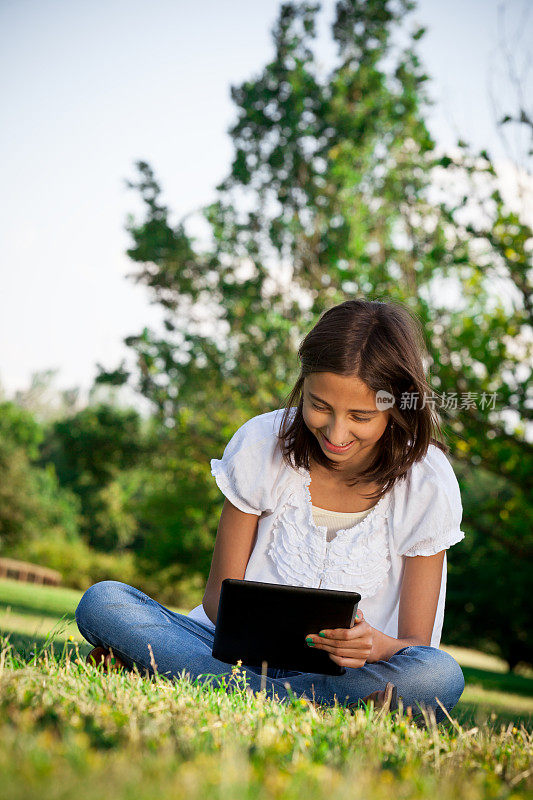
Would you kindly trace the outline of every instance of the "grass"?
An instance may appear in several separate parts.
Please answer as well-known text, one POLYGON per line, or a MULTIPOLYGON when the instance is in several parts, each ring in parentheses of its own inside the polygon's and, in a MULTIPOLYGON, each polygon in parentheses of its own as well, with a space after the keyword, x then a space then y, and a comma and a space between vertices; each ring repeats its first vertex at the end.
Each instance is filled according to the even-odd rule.
POLYGON ((436 725, 430 716, 422 729, 400 714, 382 715, 370 706, 351 715, 343 706, 319 707, 295 698, 286 704, 246 691, 240 669, 233 668, 234 693, 181 677, 175 680, 121 671, 109 675, 87 664, 84 657, 91 648, 73 627, 74 611, 81 593, 53 587, 39 587, 12 581, 0 581, 0 629, 7 638, 0 640, 0 768, 3 799, 23 800, 44 796, 51 800, 75 796, 79 800, 90 800, 111 794, 115 800, 165 798, 199 800, 209 796, 234 800, 285 798, 317 800, 328 797, 373 800, 435 796, 445 800, 494 798, 515 800, 532 796, 531 760, 533 738, 531 723, 533 681, 530 676, 507 674, 502 663, 472 651, 446 647, 462 664, 468 686, 450 721, 436 725))

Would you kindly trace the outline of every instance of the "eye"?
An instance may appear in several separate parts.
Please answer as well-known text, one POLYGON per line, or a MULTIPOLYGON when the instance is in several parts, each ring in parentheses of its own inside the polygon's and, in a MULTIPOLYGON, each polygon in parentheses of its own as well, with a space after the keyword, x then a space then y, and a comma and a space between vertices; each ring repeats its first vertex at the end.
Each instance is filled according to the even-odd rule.
MULTIPOLYGON (((320 412, 327 412, 328 409, 325 408, 316 404, 316 403, 312 402, 311 404, 313 408, 320 412)), ((351 415, 354 420, 354 421, 361 422, 366 422, 370 421, 368 419, 359 417, 355 415, 351 415)))

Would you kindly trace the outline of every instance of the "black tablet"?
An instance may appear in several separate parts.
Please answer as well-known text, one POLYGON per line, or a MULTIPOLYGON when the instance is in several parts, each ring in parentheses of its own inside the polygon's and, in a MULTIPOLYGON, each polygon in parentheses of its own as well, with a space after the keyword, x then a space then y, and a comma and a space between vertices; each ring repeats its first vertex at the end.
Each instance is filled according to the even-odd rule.
POLYGON ((334 662, 326 651, 313 648, 306 644, 305 637, 309 634, 317 635, 321 629, 350 628, 355 624, 355 616, 361 596, 355 592, 304 587, 234 579, 223 579, 222 584, 212 654, 214 658, 235 665, 240 658, 243 666, 253 666, 260 669, 264 660, 269 667, 342 676, 347 670, 334 662))

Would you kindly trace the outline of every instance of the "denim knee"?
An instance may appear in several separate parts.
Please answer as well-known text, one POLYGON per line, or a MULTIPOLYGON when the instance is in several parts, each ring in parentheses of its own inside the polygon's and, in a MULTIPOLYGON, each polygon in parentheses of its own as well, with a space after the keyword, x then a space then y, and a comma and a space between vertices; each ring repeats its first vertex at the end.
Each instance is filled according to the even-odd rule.
POLYGON ((406 675, 406 690, 409 695, 414 696, 420 701, 435 707, 436 696, 449 712, 457 704, 465 688, 465 679, 460 666, 454 658, 444 651, 434 647, 420 645, 409 647, 405 652, 409 653, 412 668, 406 675))
POLYGON ((111 600, 117 597, 117 594, 127 585, 121 582, 112 580, 104 580, 96 583, 89 587, 82 596, 75 611, 75 619, 77 624, 80 629, 85 628, 96 633, 98 632, 98 625, 102 618, 102 608, 111 600))

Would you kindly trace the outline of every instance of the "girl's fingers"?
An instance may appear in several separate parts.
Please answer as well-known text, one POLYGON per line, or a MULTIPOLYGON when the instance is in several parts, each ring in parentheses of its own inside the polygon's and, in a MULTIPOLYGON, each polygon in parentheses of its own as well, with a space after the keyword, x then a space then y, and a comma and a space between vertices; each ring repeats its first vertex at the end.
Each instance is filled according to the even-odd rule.
POLYGON ((342 666, 352 668, 359 668, 365 665, 367 659, 363 656, 349 657, 345 656, 335 655, 328 653, 330 659, 336 663, 342 666))
POLYGON ((358 609, 353 627, 348 629, 324 629, 319 632, 318 635, 312 634, 308 634, 308 636, 319 639, 319 641, 324 641, 328 639, 333 640, 345 638, 351 638, 350 634, 355 631, 359 623, 364 622, 364 614, 362 610, 358 609))
POLYGON ((322 636, 309 636, 308 639, 310 639, 316 647, 331 648, 338 648, 342 649, 349 648, 353 646, 357 648, 360 644, 360 640, 368 636, 368 628, 364 627, 365 628, 355 628, 349 629, 349 633, 344 634, 340 637, 336 638, 332 636, 320 637, 322 636))
POLYGON ((308 635, 306 641, 311 640, 317 645, 332 645, 336 646, 341 645, 348 646, 351 641, 356 640, 365 635, 365 630, 359 632, 352 628, 350 631, 349 635, 345 634, 336 636, 332 635, 320 636, 322 635, 308 635))

